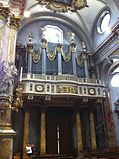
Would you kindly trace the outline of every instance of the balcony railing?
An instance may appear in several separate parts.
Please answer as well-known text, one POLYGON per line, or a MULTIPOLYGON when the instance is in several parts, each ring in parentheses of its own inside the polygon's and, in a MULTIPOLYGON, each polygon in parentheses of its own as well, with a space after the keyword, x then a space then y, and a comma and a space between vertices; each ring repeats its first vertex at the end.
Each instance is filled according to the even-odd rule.
POLYGON ((23 92, 24 94, 41 95, 53 95, 58 96, 56 95, 61 95, 65 96, 65 95, 69 96, 88 97, 105 97, 104 92, 104 87, 100 80, 89 79, 77 78, 76 76, 70 75, 58 75, 53 76, 49 75, 29 74, 23 74, 21 80, 20 78, 20 83, 22 84, 24 92, 23 92))

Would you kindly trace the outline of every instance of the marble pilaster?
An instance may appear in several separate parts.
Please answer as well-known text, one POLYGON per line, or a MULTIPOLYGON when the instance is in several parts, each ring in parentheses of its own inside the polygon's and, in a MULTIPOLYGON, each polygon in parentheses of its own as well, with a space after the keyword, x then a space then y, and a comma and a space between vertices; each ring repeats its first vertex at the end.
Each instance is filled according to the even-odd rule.
POLYGON ((27 158, 26 149, 26 145, 29 144, 29 124, 30 120, 29 122, 30 119, 29 112, 26 111, 25 113, 24 122, 24 127, 23 131, 24 129, 23 136, 23 159, 27 158))
POLYGON ((77 145, 78 153, 82 151, 83 149, 82 137, 81 124, 80 116, 80 112, 76 112, 76 121, 77 135, 77 145))
POLYGON ((40 152, 41 156, 45 155, 46 153, 46 123, 45 125, 46 121, 46 116, 45 111, 43 108, 41 111, 41 119, 40 132, 40 152))
POLYGON ((95 150, 97 148, 96 139, 95 128, 94 121, 93 112, 91 112, 89 113, 90 125, 90 130, 91 140, 91 144, 92 150, 95 150))
POLYGON ((115 133, 114 122, 110 106, 109 97, 109 92, 106 88, 105 92, 105 96, 106 96, 104 103, 105 118, 106 119, 107 137, 108 145, 109 147, 113 147, 116 146, 116 138, 115 133))

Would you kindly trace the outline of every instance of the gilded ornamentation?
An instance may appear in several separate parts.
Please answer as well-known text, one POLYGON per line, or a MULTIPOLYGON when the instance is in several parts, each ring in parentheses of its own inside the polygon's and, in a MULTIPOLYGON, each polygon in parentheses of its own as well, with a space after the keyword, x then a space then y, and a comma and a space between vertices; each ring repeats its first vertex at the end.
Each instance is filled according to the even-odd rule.
POLYGON ((72 52, 76 52, 76 44, 74 42, 70 44, 71 53, 72 52))
POLYGON ((71 58, 71 48, 70 48, 68 53, 64 53, 63 49, 63 45, 59 44, 58 43, 56 50, 58 53, 61 53, 63 58, 65 62, 69 62, 69 61, 71 58))
POLYGON ((36 87, 35 88, 36 92, 44 92, 44 86, 39 84, 38 84, 34 86, 36 87))
POLYGON ((57 93, 64 93, 77 94, 78 92, 77 87, 75 86, 57 86, 57 93))
POLYGON ((47 41, 44 37, 43 39, 42 37, 40 47, 43 48, 45 48, 46 50, 47 46, 47 41))
POLYGON ((16 29, 18 29, 20 26, 20 18, 18 18, 13 15, 10 17, 10 24, 9 24, 11 28, 16 29))
POLYGON ((88 54, 85 43, 83 41, 82 43, 82 55, 84 60, 86 60, 88 58, 88 54))
POLYGON ((0 95, 0 110, 8 109, 11 108, 12 102, 12 97, 10 96, 4 95, 0 95))
POLYGON ((34 63, 38 63, 40 61, 41 55, 41 47, 39 47, 38 51, 35 51, 33 47, 33 40, 34 38, 32 33, 30 33, 29 36, 29 41, 27 45, 27 47, 28 53, 32 55, 32 59, 34 63))
POLYGON ((15 110, 18 111, 19 108, 23 107, 23 95, 22 97, 23 93, 23 89, 21 88, 17 88, 16 91, 16 96, 13 102, 13 104, 11 108, 13 109, 11 110, 15 110))
POLYGON ((85 7, 88 7, 87 2, 87 0, 72 0, 68 2, 64 0, 65 1, 58 0, 60 1, 56 0, 52 1, 46 0, 36 0, 38 1, 40 5, 45 5, 46 7, 47 8, 56 12, 62 12, 64 13, 68 11, 68 10, 73 11, 73 12, 81 9, 85 7))
POLYGON ((95 95, 96 93, 95 89, 94 88, 90 88, 89 87, 88 92, 90 95, 95 95))
POLYGON ((46 8, 47 6, 47 8, 56 12, 63 12, 64 13, 68 11, 67 5, 66 5, 62 3, 56 2, 52 2, 48 4, 47 4, 46 8))
POLYGON ((6 22, 9 16, 10 11, 8 7, 3 7, 3 5, 4 4, 0 3, 0 18, 3 18, 6 22))
POLYGON ((73 11, 74 11, 78 10, 79 8, 79 10, 85 7, 88 7, 87 2, 87 0, 72 0, 71 7, 72 5, 73 11))
POLYGON ((30 33, 28 37, 28 42, 27 46, 28 50, 32 50, 33 48, 33 40, 34 38, 32 33, 30 33))
POLYGON ((80 55, 76 55, 76 58, 78 66, 82 68, 83 66, 83 57, 81 53, 80 55))
POLYGON ((59 43, 60 44, 57 44, 56 50, 58 53, 62 53, 63 52, 62 48, 63 50, 63 45, 59 43))
POLYGON ((48 58, 52 61, 56 58, 56 51, 52 52, 54 51, 48 51, 47 54, 48 58))
POLYGON ((71 54, 74 53, 75 53, 75 57, 77 61, 78 66, 82 68, 83 66, 83 60, 87 58, 88 57, 88 53, 86 49, 86 47, 84 43, 82 43, 82 49, 83 49, 81 54, 80 55, 76 54, 76 43, 74 43, 74 39, 75 35, 73 34, 71 34, 70 41, 71 39, 69 47, 68 52, 65 53, 63 49, 63 45, 59 43, 56 45, 58 46, 56 46, 54 51, 49 50, 48 44, 46 39, 44 38, 41 39, 40 47, 39 47, 38 51, 35 51, 33 48, 33 44, 32 39, 33 41, 33 36, 31 33, 29 36, 29 43, 27 45, 28 53, 32 54, 32 59, 34 63, 38 63, 40 61, 42 53, 41 55, 41 49, 45 49, 47 54, 47 56, 49 59, 49 60, 53 61, 56 57, 57 53, 61 53, 62 57, 65 62, 69 62, 71 58, 71 54))
POLYGON ((41 47, 40 49, 39 47, 38 52, 34 51, 32 53, 32 59, 34 63, 38 63, 40 61, 41 57, 41 47))

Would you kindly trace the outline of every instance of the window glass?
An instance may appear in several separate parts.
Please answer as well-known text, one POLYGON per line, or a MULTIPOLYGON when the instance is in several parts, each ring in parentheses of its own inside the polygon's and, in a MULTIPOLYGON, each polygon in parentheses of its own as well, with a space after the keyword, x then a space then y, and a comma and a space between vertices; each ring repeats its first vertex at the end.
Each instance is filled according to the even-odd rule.
POLYGON ((43 34, 45 38, 46 38, 48 42, 57 43, 63 43, 63 31, 59 28, 56 26, 48 25, 44 27, 44 29, 43 34))
POLYGON ((104 32, 105 32, 109 25, 110 19, 110 14, 108 12, 107 15, 106 13, 102 19, 101 24, 100 28, 101 26, 101 31, 104 32))
POLYGON ((111 17, 111 16, 109 11, 103 11, 98 20, 97 25, 97 29, 98 33, 102 34, 103 33, 107 31, 109 34, 110 27, 109 29, 109 25, 111 17))
POLYGON ((119 73, 118 73, 114 75, 111 80, 111 86, 114 87, 119 87, 119 73))

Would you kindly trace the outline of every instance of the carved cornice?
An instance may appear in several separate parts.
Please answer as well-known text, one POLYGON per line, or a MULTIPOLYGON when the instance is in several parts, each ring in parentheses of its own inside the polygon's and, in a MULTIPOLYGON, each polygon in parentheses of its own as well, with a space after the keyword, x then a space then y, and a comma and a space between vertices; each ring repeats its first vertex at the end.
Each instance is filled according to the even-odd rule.
POLYGON ((72 0, 68 2, 66 1, 67 2, 63 1, 63 2, 59 0, 60 1, 56 0, 58 1, 54 0, 55 1, 46 0, 37 0, 41 6, 42 5, 43 5, 47 8, 56 12, 62 12, 64 13, 68 11, 69 10, 73 12, 74 12, 81 9, 85 7, 88 7, 87 2, 87 0, 72 0))
POLYGON ((9 24, 11 28, 13 28, 17 30, 18 28, 19 30, 20 24, 20 20, 22 19, 15 17, 13 14, 10 18, 10 24, 9 24))
POLYGON ((113 40, 119 36, 119 23, 112 29, 111 34, 98 48, 93 52, 93 54, 97 54, 105 49, 113 40))
POLYGON ((4 19, 6 22, 9 16, 10 11, 8 7, 4 7, 2 3, 0 3, 0 18, 4 19))

